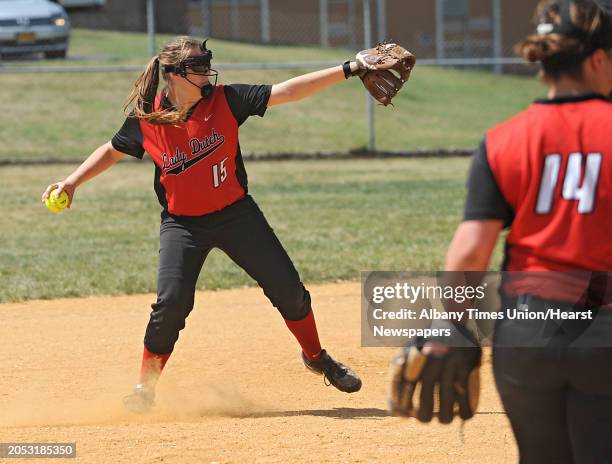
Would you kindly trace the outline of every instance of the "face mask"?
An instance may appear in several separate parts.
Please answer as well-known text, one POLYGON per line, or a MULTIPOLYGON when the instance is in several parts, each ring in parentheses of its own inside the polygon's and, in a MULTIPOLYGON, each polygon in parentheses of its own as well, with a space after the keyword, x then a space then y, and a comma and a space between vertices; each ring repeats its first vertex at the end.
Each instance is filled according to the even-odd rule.
POLYGON ((199 88, 202 98, 209 98, 213 92, 217 82, 218 71, 211 69, 212 51, 206 48, 206 41, 201 45, 202 54, 194 56, 190 56, 175 66, 171 65, 164 65, 163 70, 168 73, 173 73, 186 79, 191 84, 199 88), (186 76, 191 75, 204 75, 210 78, 214 77, 214 82, 204 84, 200 87, 186 76))

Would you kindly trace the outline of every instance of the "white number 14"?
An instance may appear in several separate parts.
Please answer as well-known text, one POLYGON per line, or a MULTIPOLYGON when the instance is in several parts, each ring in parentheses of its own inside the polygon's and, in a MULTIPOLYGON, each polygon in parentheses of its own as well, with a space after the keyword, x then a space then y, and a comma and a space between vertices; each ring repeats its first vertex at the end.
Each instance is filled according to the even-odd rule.
MULTIPOLYGON (((582 174, 583 155, 579 153, 571 153, 568 159, 562 191, 562 198, 566 200, 578 200, 578 213, 587 214, 592 212, 595 204, 595 198, 602 160, 602 153, 590 153, 586 157, 584 178, 582 174), (580 181, 583 177, 581 187, 580 181)), ((536 214, 547 214, 551 212, 554 198, 554 192, 558 181, 561 165, 561 156, 557 154, 546 155, 536 207, 536 214)))

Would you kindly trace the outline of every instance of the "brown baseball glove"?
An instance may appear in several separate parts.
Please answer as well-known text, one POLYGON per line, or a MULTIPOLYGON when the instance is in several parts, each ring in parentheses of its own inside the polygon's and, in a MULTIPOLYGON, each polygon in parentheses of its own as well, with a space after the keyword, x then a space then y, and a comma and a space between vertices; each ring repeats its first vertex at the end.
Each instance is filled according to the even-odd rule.
POLYGON ((426 347, 424 338, 412 340, 393 360, 391 366, 391 381, 389 399, 389 408, 392 414, 407 417, 415 417, 422 422, 430 422, 436 415, 440 423, 450 423, 457 414, 462 420, 469 420, 475 413, 477 408, 480 388, 479 373, 482 351, 475 339, 465 331, 458 332, 453 329, 455 341, 450 342, 452 346, 446 346, 449 340, 439 341, 436 347, 426 347))
POLYGON ((358 74, 369 93, 378 101, 385 106, 389 105, 402 87, 409 78, 416 61, 416 57, 400 45, 393 43, 382 42, 373 48, 360 51, 356 56, 356 60, 359 66, 358 74))

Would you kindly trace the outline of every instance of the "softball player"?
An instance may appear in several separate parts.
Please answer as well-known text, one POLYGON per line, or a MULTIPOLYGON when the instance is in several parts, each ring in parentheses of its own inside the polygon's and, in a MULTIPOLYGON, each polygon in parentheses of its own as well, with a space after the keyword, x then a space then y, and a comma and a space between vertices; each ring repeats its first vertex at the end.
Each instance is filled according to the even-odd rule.
POLYGON ((203 42, 182 35, 170 41, 149 63, 136 82, 126 106, 134 104, 134 108, 112 140, 95 150, 85 162, 63 181, 49 185, 43 196, 43 201, 55 187, 67 192, 72 202, 77 187, 110 167, 127 155, 142 158, 146 151, 155 163, 155 191, 162 207, 157 295, 146 329, 140 381, 125 402, 128 408, 141 411, 149 409, 154 404, 155 384, 171 353, 193 305, 197 279, 208 253, 214 248, 221 249, 256 281, 279 312, 302 348, 302 361, 309 370, 322 376, 339 390, 350 393, 361 389, 361 380, 351 369, 331 357, 320 345, 309 293, 304 287, 291 260, 247 189, 247 176, 241 155, 238 137, 239 127, 250 115, 264 116, 268 107, 300 100, 350 76, 359 69, 359 63, 346 61, 343 65, 303 75, 275 85, 216 85, 217 72, 211 69, 212 53, 203 42), (166 85, 158 95, 160 70, 166 85))
POLYGON ((538 9, 538 33, 527 37, 518 47, 526 61, 542 63, 542 76, 549 89, 547 98, 535 102, 525 111, 489 131, 474 157, 469 178, 464 221, 458 228, 448 252, 446 269, 450 271, 478 271, 487 269, 491 253, 502 229, 509 227, 504 268, 508 271, 555 271, 510 279, 503 286, 504 307, 517 307, 524 304, 533 309, 559 308, 568 315, 587 306, 600 314, 587 332, 582 321, 571 320, 555 325, 550 321, 500 320, 496 326, 494 349, 494 371, 496 383, 518 444, 521 464, 612 463, 612 455, 612 277, 612 138, 612 29, 609 9, 596 0, 542 1, 538 9), (580 335, 580 348, 574 343, 580 335))

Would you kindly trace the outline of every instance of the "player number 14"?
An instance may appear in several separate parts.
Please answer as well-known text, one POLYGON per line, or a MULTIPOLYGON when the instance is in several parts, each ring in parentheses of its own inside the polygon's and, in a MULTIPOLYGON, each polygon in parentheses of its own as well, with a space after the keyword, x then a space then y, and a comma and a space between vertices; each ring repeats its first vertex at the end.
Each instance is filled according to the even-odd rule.
POLYGON ((213 184, 214 188, 218 188, 222 182, 223 184, 227 177, 227 172, 225 164, 228 158, 226 156, 220 163, 212 165, 213 184))
MULTIPOLYGON (((584 177, 582 173, 583 157, 582 153, 570 153, 568 160, 562 190, 562 198, 566 200, 578 200, 578 214, 587 214, 592 212, 594 207, 598 181, 601 169, 602 153, 591 153, 586 156, 584 177), (582 178, 582 185, 579 184, 582 178)), ((536 208, 536 214, 547 214, 551 212, 554 198, 554 193, 558 182, 561 165, 561 156, 557 154, 548 154, 545 159, 536 208)))

